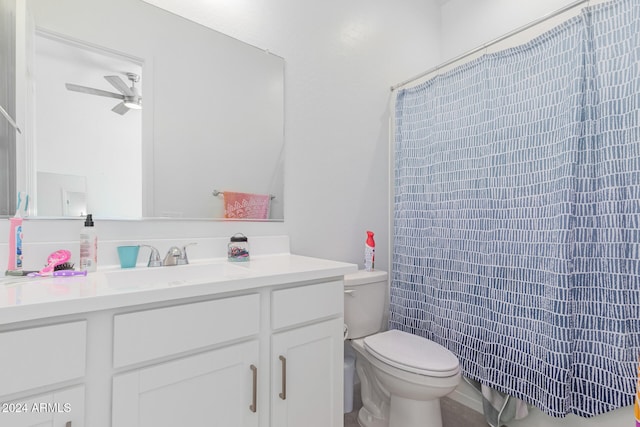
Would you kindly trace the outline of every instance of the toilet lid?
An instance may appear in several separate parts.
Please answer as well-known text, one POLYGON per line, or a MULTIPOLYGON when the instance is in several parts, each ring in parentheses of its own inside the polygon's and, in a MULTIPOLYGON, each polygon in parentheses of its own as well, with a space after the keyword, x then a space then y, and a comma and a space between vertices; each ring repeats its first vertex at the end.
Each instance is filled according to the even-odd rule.
POLYGON ((375 357, 384 362, 399 369, 427 376, 444 377, 455 375, 459 370, 459 362, 456 356, 444 347, 428 339, 398 330, 391 330, 366 337, 364 341, 365 348, 375 357))

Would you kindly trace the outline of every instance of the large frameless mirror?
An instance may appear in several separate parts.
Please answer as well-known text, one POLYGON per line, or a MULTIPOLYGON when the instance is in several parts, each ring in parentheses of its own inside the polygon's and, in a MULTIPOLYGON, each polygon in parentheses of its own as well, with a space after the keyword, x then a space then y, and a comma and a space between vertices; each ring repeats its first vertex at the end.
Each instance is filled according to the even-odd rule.
POLYGON ((283 220, 284 59, 138 0, 27 0, 22 17, 19 7, 17 20, 26 22, 17 39, 24 40, 23 66, 24 93, 17 93, 16 102, 28 118, 24 137, 17 142, 26 146, 24 158, 17 161, 18 189, 30 193, 35 216, 60 217, 90 213, 99 218, 224 218, 225 194, 246 193, 270 198, 268 214, 253 219, 283 220))

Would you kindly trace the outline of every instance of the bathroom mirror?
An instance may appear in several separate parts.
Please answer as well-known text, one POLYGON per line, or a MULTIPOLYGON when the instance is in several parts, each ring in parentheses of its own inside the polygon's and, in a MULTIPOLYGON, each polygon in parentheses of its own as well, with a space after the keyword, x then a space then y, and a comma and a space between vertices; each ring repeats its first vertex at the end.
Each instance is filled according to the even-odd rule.
POLYGON ((36 216, 64 216, 89 211, 97 218, 122 219, 159 218, 215 219, 224 217, 224 197, 213 192, 238 192, 272 196, 269 220, 283 220, 284 59, 139 0, 27 0, 23 14, 25 34, 16 38, 25 40, 24 68, 23 94, 18 93, 16 103, 26 114, 25 159, 18 162, 19 185, 24 182, 33 199, 36 216), (139 75, 138 88, 142 97, 142 109, 119 114, 110 111, 121 100, 68 90, 64 85, 68 83, 110 92, 118 92, 104 76, 117 76, 127 83, 127 72, 139 75), (70 184, 72 177, 86 186, 70 184))

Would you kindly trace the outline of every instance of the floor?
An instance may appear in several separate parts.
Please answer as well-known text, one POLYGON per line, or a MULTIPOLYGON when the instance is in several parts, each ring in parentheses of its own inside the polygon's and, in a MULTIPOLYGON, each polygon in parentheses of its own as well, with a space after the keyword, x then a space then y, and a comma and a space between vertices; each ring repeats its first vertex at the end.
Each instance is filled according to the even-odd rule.
MULTIPOLYGON (((441 407, 443 422, 443 427, 487 427, 487 423, 481 414, 449 398, 443 398, 441 401, 441 407)), ((344 427, 360 427, 357 419, 358 411, 362 404, 359 391, 359 385, 356 385, 355 389, 353 405, 353 411, 344 415, 344 427)))

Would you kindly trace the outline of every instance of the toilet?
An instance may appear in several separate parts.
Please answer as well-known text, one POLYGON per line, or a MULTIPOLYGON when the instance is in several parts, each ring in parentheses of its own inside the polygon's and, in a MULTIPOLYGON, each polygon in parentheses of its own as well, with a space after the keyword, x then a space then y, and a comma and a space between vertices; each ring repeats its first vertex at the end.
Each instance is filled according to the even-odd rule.
POLYGON ((383 271, 361 271, 344 277, 344 313, 347 338, 356 354, 356 371, 361 383, 362 406, 358 414, 358 421, 362 427, 442 427, 440 407, 440 398, 452 392, 460 382, 461 374, 457 357, 444 347, 425 338, 398 330, 382 331, 388 285, 387 273, 383 271))

